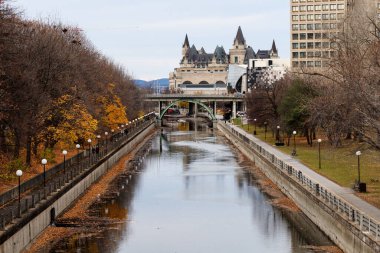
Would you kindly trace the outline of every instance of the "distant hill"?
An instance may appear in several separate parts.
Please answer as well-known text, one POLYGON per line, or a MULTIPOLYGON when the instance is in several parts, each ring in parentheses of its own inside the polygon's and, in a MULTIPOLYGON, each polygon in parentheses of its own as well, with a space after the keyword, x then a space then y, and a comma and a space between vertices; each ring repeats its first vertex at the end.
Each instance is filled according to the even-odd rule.
POLYGON ((167 78, 160 78, 162 79, 150 80, 152 81, 138 80, 140 79, 133 80, 135 84, 139 87, 144 88, 152 88, 154 89, 160 87, 160 89, 165 89, 169 87, 169 79, 167 78))

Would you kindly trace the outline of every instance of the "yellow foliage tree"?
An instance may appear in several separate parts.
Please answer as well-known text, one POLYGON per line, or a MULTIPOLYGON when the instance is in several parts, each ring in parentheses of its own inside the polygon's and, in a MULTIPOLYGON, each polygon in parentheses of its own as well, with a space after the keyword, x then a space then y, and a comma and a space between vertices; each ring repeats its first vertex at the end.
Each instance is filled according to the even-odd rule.
POLYGON ((121 100, 118 96, 114 94, 114 89, 115 85, 113 84, 109 84, 108 87, 108 97, 100 97, 98 98, 98 102, 102 104, 102 113, 101 122, 104 127, 110 129, 115 129, 120 125, 125 125, 128 121, 128 119, 126 113, 126 107, 122 104, 121 100))
POLYGON ((89 138, 94 138, 96 134, 94 134, 98 127, 98 121, 91 115, 83 104, 73 102, 73 98, 69 95, 64 95, 59 98, 54 103, 56 110, 49 118, 54 124, 51 124, 48 128, 49 135, 52 136, 55 141, 60 143, 62 147, 70 147, 75 143, 81 140, 85 140, 89 138), (69 106, 70 109, 65 109, 69 106))

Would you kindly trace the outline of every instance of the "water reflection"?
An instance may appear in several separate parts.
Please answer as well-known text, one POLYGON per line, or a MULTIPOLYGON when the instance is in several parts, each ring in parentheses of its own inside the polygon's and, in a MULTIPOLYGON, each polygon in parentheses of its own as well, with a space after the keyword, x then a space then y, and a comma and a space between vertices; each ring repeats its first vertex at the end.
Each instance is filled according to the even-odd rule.
POLYGON ((142 163, 143 173, 134 174, 131 179, 123 179, 120 185, 120 196, 98 207, 98 215, 125 220, 128 222, 116 226, 100 235, 80 235, 69 240, 76 245, 70 245, 70 249, 78 249, 70 252, 140 252, 148 253, 171 252, 191 253, 196 252, 273 252, 280 253, 291 252, 302 253, 309 252, 302 245, 330 245, 329 240, 302 215, 278 210, 268 203, 268 198, 256 187, 256 181, 251 174, 242 168, 224 139, 205 129, 203 125, 187 124, 178 128, 186 131, 164 131, 156 137, 152 145, 152 151, 142 163))

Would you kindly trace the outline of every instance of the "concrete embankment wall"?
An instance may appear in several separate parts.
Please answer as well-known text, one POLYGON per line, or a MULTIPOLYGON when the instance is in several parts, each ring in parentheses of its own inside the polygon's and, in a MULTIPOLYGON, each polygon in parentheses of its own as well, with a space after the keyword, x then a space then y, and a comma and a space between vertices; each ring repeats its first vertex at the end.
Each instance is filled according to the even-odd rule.
MULTIPOLYGON (((363 220, 363 216, 359 216, 359 211, 348 208, 347 212, 337 204, 333 203, 337 199, 330 193, 321 191, 322 186, 314 184, 311 188, 301 177, 294 168, 286 166, 286 161, 280 161, 261 147, 252 148, 252 141, 248 139, 246 135, 232 131, 230 127, 223 123, 218 123, 218 129, 246 156, 255 163, 255 165, 263 171, 267 177, 275 183, 283 193, 293 200, 306 216, 310 219, 338 246, 346 253, 359 253, 380 252, 379 244, 371 233, 371 224, 368 231, 364 231, 363 220), (358 229, 358 219, 360 224, 358 229)), ((312 186, 312 181, 308 183, 312 186)))
POLYGON ((0 253, 15 253, 20 252, 48 226, 51 224, 52 209, 56 216, 62 214, 66 208, 67 208, 79 197, 110 168, 122 157, 132 150, 156 127, 152 124, 138 134, 127 143, 108 157, 95 165, 95 168, 91 169, 91 172, 70 185, 68 190, 62 194, 57 194, 47 198, 46 202, 29 213, 27 215, 34 218, 26 219, 17 226, 17 231, 6 240, 0 247, 0 253))

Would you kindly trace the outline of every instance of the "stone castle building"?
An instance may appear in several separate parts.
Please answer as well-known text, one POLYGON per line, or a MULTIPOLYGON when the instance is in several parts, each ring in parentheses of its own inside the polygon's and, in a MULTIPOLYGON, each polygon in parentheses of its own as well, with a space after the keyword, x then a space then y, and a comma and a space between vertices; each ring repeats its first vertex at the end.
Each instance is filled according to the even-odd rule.
MULTIPOLYGON (((278 58, 278 53, 275 42, 273 41, 271 49, 267 50, 258 50, 256 53, 251 46, 247 46, 241 27, 239 26, 238 30, 231 49, 227 53, 223 46, 217 46, 213 53, 207 53, 203 47, 198 50, 194 45, 190 46, 189 40, 187 34, 182 47, 182 57, 179 68, 175 68, 169 75, 169 89, 174 92, 180 91, 185 93, 210 94, 226 94, 229 86, 233 88, 237 83, 230 83, 228 77, 231 66, 239 66, 246 71, 249 60, 254 59, 278 58)), ((237 81, 243 82, 243 74, 239 73, 237 81)))

